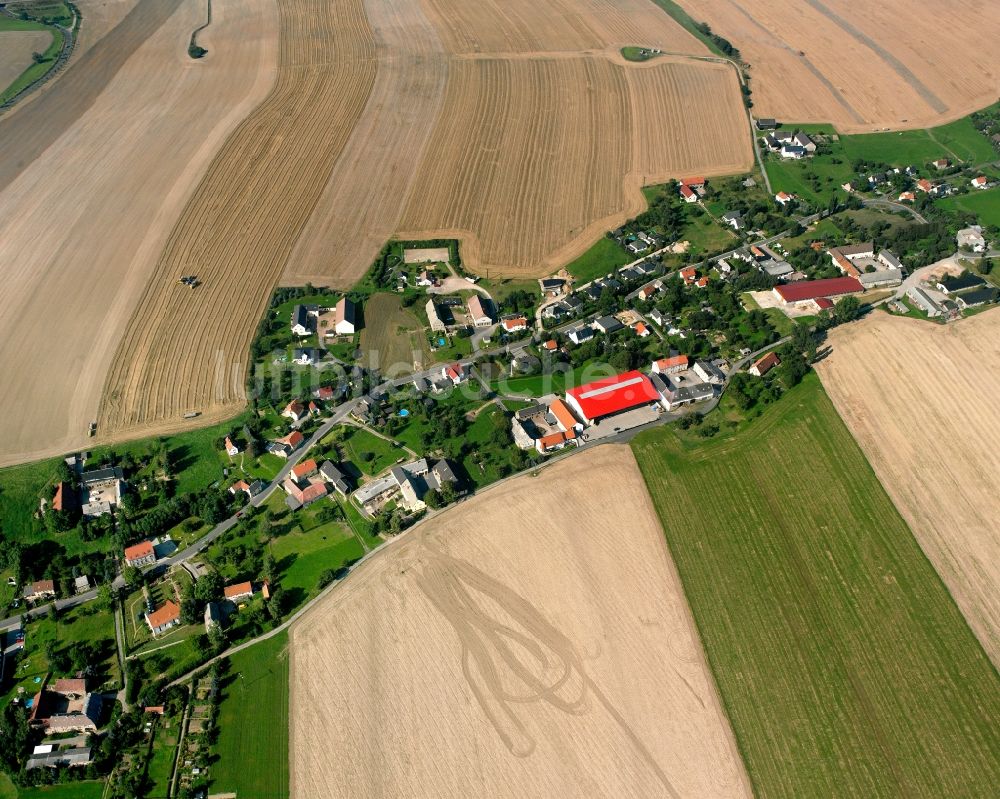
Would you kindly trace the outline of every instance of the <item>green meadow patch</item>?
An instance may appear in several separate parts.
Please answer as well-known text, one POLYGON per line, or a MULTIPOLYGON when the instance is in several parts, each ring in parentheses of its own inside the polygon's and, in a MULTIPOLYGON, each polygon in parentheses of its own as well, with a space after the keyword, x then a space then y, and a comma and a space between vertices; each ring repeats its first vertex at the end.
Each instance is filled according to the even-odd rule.
POLYGON ((738 432, 708 441, 682 440, 668 427, 640 435, 632 443, 665 532, 757 796, 976 797, 994 795, 1000 778, 1000 679, 815 377, 811 376, 738 432))

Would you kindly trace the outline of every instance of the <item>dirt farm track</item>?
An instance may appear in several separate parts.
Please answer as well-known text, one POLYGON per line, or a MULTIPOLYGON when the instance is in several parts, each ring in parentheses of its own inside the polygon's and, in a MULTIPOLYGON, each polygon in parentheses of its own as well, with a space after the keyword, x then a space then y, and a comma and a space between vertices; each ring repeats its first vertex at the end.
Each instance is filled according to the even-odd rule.
POLYGON ((1000 666, 1000 537, 997 533, 1000 504, 995 481, 1000 469, 1000 314, 994 310, 946 327, 877 313, 863 322, 836 330, 831 337, 832 354, 817 365, 824 386, 865 453, 873 468, 995 664, 1000 666))
POLYGON ((467 797, 472 784, 477 796, 492 797, 744 797, 751 793, 657 519, 630 449, 605 446, 495 487, 431 521, 368 562, 298 622, 291 630, 291 792, 293 797, 467 797), (557 509, 573 508, 572 526, 557 509))
POLYGON ((214 0, 212 25, 198 36, 208 55, 196 61, 186 55, 190 32, 204 21, 204 0, 82 0, 81 9, 95 24, 81 33, 79 52, 56 80, 0 120, 5 156, 0 162, 0 303, 1 369, 8 378, 0 388, 0 441, 0 465, 67 451, 85 443, 88 423, 98 420, 98 442, 171 431, 190 410, 204 422, 222 419, 243 405, 246 352, 260 314, 277 282, 350 285, 363 273, 384 241, 395 234, 461 237, 468 267, 519 276, 545 274, 582 251, 603 230, 642 210, 641 185, 683 175, 734 173, 750 167, 752 155, 735 72, 724 65, 691 59, 707 50, 649 0, 484 0, 478 3, 442 0, 214 0), (618 48, 639 42, 671 53, 642 65, 623 61, 618 48), (176 283, 183 274, 196 274, 203 284, 194 292, 176 283))

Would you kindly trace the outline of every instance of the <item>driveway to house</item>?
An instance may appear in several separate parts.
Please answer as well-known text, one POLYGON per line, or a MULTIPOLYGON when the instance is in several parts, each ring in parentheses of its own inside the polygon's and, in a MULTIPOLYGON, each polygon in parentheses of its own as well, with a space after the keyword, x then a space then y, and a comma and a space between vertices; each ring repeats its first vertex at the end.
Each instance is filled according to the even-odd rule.
POLYGON ((492 300, 491 294, 483 287, 473 283, 463 278, 455 276, 451 276, 444 279, 439 286, 432 286, 427 288, 427 293, 434 295, 453 294, 462 291, 475 291, 492 300))
POLYGON ((898 300, 905 296, 908 289, 919 286, 930 274, 944 270, 957 273, 963 268, 959 262, 960 254, 956 253, 932 264, 919 268, 908 275, 892 295, 873 305, 880 305, 891 300, 898 300))

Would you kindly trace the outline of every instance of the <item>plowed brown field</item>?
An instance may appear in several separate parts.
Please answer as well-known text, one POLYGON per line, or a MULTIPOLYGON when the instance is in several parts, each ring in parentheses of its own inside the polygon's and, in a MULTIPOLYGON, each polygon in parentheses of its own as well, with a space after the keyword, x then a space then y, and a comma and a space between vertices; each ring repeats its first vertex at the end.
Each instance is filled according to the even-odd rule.
POLYGON ((496 487, 441 515, 374 557, 293 626, 291 633, 291 795, 297 799, 319 797, 550 798, 588 796, 645 799, 649 797, 749 797, 751 792, 657 518, 629 448, 605 446, 496 487))
POLYGON ((996 483, 1000 462, 1000 312, 992 311, 945 327, 877 314, 861 323, 838 329, 831 335, 832 354, 817 366, 825 387, 885 487, 993 661, 1000 667, 1000 501, 996 483))
POLYGON ((929 126, 951 120, 996 101, 1000 88, 1000 16, 994 5, 977 0, 885 0, 876 3, 853 0, 679 0, 694 18, 704 21, 739 48, 744 59, 750 63, 755 113, 795 121, 832 121, 844 132, 861 132, 883 127, 906 128, 929 126))
POLYGON ((128 16, 114 32, 92 46, 40 94, 0 119, 0 272, 0 409, 0 464, 63 452, 86 442, 86 425, 95 418, 107 367, 173 225, 212 158, 236 125, 269 91, 274 75, 277 15, 270 0, 215 0, 212 52, 197 63, 186 55, 189 31, 204 18, 204 3, 197 0, 159 0, 142 6, 145 15, 128 16))

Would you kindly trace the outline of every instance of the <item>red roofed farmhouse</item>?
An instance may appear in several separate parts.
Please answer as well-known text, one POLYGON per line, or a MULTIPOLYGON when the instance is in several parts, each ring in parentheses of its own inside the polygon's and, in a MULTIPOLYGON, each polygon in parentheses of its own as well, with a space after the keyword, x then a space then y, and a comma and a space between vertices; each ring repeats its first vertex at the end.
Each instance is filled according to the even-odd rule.
POLYGON ((567 403, 586 424, 591 424, 603 418, 642 406, 656 403, 659 397, 649 377, 638 371, 630 371, 622 374, 590 383, 567 391, 567 403))
POLYGON ((786 305, 792 305, 806 302, 810 302, 822 297, 830 297, 863 292, 863 286, 855 277, 841 277, 829 279, 805 281, 784 285, 779 285, 773 289, 774 295, 786 305))

